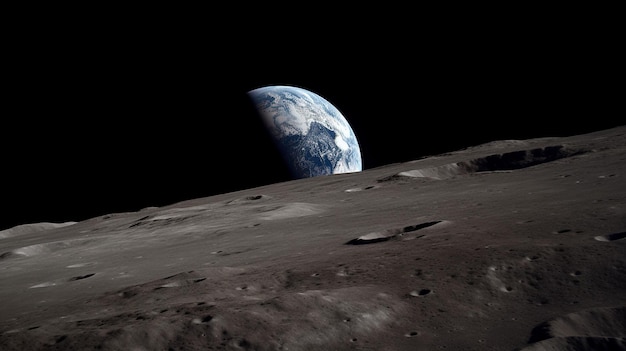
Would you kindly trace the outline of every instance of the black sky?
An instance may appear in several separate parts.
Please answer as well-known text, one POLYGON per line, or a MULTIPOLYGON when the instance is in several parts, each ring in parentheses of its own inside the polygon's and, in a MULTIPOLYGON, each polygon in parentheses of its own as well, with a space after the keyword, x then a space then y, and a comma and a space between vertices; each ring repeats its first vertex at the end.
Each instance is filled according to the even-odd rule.
POLYGON ((98 26, 58 23, 19 32, 7 54, 11 61, 2 130, 1 230, 23 223, 77 221, 109 213, 129 211, 289 180, 288 171, 265 133, 246 92, 265 85, 285 84, 307 88, 332 102, 349 121, 359 140, 365 169, 449 151, 493 140, 575 135, 619 125, 623 116, 622 97, 612 84, 623 84, 618 48, 605 33, 612 34, 612 25, 574 28, 546 27, 541 32, 520 26, 491 28, 471 23, 446 31, 444 26, 427 31, 402 29, 402 37, 374 29, 359 37, 357 31, 334 32, 298 41, 279 35, 274 29, 236 34, 196 26, 134 27, 117 30, 109 24, 98 26))

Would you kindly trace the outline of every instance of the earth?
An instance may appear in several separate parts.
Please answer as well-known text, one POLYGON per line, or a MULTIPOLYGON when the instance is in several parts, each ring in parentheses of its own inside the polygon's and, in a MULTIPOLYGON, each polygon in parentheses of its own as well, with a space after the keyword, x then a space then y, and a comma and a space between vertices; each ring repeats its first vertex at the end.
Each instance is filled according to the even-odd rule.
POLYGON ((295 178, 303 178, 342 173, 358 172, 362 170, 362 161, 360 149, 356 136, 347 120, 335 106, 319 95, 303 88, 291 86, 266 86, 249 91, 249 95, 256 107, 273 139, 295 178))

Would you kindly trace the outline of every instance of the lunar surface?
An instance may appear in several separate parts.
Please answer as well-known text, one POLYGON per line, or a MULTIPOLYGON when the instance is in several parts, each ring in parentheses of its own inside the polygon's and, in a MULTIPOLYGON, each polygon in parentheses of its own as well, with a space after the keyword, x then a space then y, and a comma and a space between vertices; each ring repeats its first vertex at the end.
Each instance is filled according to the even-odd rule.
POLYGON ((626 125, 581 135, 520 140, 499 140, 451 152, 357 172, 305 178, 125 213, 110 213, 79 222, 28 224, 0 231, 0 350, 7 350, 423 350, 624 350, 626 344, 626 125))

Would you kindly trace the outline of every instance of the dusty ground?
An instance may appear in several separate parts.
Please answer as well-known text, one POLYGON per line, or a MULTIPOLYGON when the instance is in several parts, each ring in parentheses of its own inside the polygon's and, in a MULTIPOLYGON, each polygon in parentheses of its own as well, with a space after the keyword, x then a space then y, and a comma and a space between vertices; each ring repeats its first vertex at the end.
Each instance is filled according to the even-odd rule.
POLYGON ((572 137, 496 141, 459 151, 355 173, 296 180, 129 213, 112 213, 81 222, 28 224, 0 232, 0 349, 5 350, 528 350, 626 350, 626 126, 572 137))

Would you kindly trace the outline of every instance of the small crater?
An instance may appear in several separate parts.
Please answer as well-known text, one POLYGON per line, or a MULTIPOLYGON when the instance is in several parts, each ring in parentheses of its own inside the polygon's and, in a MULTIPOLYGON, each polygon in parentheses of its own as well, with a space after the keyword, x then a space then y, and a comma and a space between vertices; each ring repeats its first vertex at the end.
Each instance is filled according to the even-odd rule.
POLYGON ((0 261, 2 260, 21 257, 27 256, 22 254, 21 254, 11 251, 9 252, 5 252, 1 254, 0 255, 0 261))
MULTIPOLYGON (((209 315, 207 315, 202 318, 194 318, 191 322, 194 324, 204 324, 210 322, 213 318, 213 316, 209 315)), ((188 314, 187 312, 186 314, 188 314)))
POLYGON ((119 296, 126 299, 127 298, 131 298, 137 295, 137 293, 133 291, 125 291, 118 293, 118 297, 119 296))
POLYGON ((428 295, 432 293, 432 290, 428 289, 422 289, 418 291, 413 291, 409 294, 412 296, 416 297, 420 297, 428 295))
POLYGON ((154 288, 153 290, 159 290, 165 288, 174 288, 183 286, 183 283, 179 281, 174 281, 154 288))
POLYGON ((242 347, 246 349, 250 348, 252 345, 251 346, 250 342, 245 339, 241 339, 240 341, 239 339, 238 346, 241 347, 242 347))
POLYGON ((354 188, 346 189, 345 192, 359 192, 365 190, 369 190, 374 189, 380 187, 375 185, 371 185, 363 188, 354 188))
POLYGON ((599 241, 609 242, 619 240, 626 238, 626 232, 617 232, 619 233, 614 233, 605 235, 597 236, 593 239, 599 241))
POLYGON ((75 281, 85 279, 91 277, 95 275, 95 273, 91 273, 89 274, 83 275, 70 278, 68 281, 75 281))
POLYGON ((55 282, 45 282, 43 283, 37 284, 33 286, 30 287, 31 289, 36 288, 43 288, 48 287, 55 286, 58 284, 55 282))
POLYGON ((357 245, 377 243, 387 241, 396 235, 385 236, 385 233, 370 233, 355 239, 353 239, 345 243, 347 245, 357 245))
POLYGON ((356 245, 369 244, 387 241, 394 238, 401 236, 407 233, 415 231, 432 226, 443 221, 432 221, 430 222, 426 222, 414 225, 410 225, 399 228, 395 228, 389 229, 385 231, 379 232, 373 232, 351 240, 345 243, 345 245, 356 245))
POLYGON ((67 335, 62 335, 58 337, 57 338, 55 342, 57 344, 63 342, 66 338, 67 340, 67 335))
POLYGON ((416 331, 412 331, 410 332, 405 334, 405 337, 414 337, 419 335, 420 334, 416 331))
POLYGON ((549 299, 545 298, 542 298, 535 304, 540 306, 549 304, 549 299))
POLYGON ((424 296, 430 294, 432 291, 429 289, 421 289, 418 293, 419 296, 424 296))
POLYGON ((95 263, 93 262, 90 262, 86 263, 79 263, 66 266, 66 268, 80 268, 95 265, 95 263))

